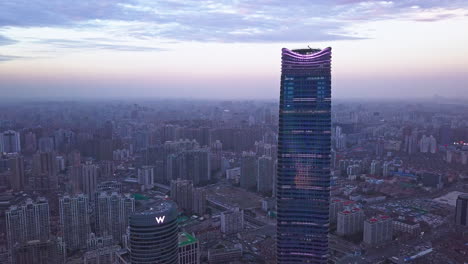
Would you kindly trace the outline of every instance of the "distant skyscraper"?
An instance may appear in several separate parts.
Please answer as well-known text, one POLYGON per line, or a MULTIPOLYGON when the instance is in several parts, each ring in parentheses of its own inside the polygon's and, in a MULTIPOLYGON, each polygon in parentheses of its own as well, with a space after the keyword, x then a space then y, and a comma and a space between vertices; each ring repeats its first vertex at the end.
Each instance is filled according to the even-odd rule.
POLYGON ((143 186, 144 186, 145 189, 150 189, 154 187, 154 167, 152 166, 144 166, 138 169, 138 183, 143 186))
POLYGON ((169 201, 159 201, 156 203, 145 205, 143 209, 131 215, 129 220, 130 234, 129 242, 130 248, 131 264, 145 264, 149 263, 158 264, 178 264, 178 230, 177 217, 178 213, 176 203, 169 201))
POLYGON ((24 140, 25 142, 23 146, 24 146, 24 151, 28 152, 29 153, 35 153, 37 149, 37 143, 36 136, 31 130, 24 135, 24 140))
POLYGON ((186 175, 185 179, 193 180, 194 185, 198 185, 201 183, 209 181, 211 177, 210 152, 209 149, 203 148, 205 149, 199 148, 201 149, 196 149, 188 151, 184 153, 184 161, 185 169, 180 170, 186 175))
POLYGON ((90 161, 85 162, 87 163, 81 165, 82 188, 82 191, 86 194, 87 194, 90 199, 94 199, 94 195, 96 190, 97 184, 98 171, 99 169, 98 165, 94 164, 90 161))
POLYGON ((128 195, 122 195, 115 192, 107 193, 109 192, 102 192, 98 195, 96 205, 97 205, 96 212, 96 216, 97 228, 102 236, 111 235, 116 243, 122 243, 122 237, 126 232, 128 224, 128 219, 135 209, 135 203, 134 199, 128 195))
POLYGON ((370 174, 373 175, 381 175, 382 171, 381 164, 381 162, 377 160, 373 160, 371 163, 370 174))
POLYGON ((56 156, 54 152, 38 152, 33 155, 33 176, 35 176, 34 188, 39 190, 56 189, 58 182, 57 175, 56 160, 56 156))
POLYGON ((5 131, 0 134, 0 152, 11 153, 17 153, 21 152, 20 135, 18 132, 11 130, 7 130, 9 131, 5 131))
POLYGON ((273 158, 267 156, 263 156, 258 159, 258 168, 257 191, 263 193, 272 193, 273 184, 274 178, 273 180, 274 172, 274 162, 273 158))
POLYGON ((68 250, 74 250, 86 248, 87 242, 87 238, 90 232, 89 210, 88 203, 88 199, 86 195, 81 194, 76 196, 71 197, 67 195, 64 196, 59 199, 59 205, 60 221, 65 242, 68 250))
POLYGON ((193 205, 192 212, 199 215, 203 215, 205 213, 206 209, 206 191, 202 188, 195 188, 193 191, 193 205))
POLYGON ((328 245, 330 192, 331 112, 331 47, 323 50, 310 49, 292 50, 282 49, 282 66, 279 120, 277 194, 277 264, 294 263, 327 263, 329 254, 328 245))
POLYGON ((25 204, 18 206, 13 206, 8 210, 6 212, 7 236, 8 244, 10 248, 16 245, 25 245, 28 241, 37 240, 43 242, 49 240, 50 231, 49 204, 45 198, 39 198, 35 203, 30 198, 26 200, 25 204))
MULTIPOLYGON (((166 170, 167 176, 167 180, 184 179, 192 181, 194 185, 198 185, 201 183, 209 181, 211 177, 210 152, 209 149, 197 148, 198 149, 186 150, 181 152, 177 154, 171 154, 167 156, 167 165, 166 170)), ((174 143, 174 147, 179 147, 183 145, 177 146, 174 143)))
POLYGON ((179 180, 173 180, 170 185, 171 191, 171 197, 177 204, 180 209, 183 210, 188 213, 191 213, 193 208, 193 184, 191 181, 178 179, 179 180))
POLYGON ((468 226, 468 196, 467 194, 463 194, 458 196, 456 203, 456 216, 455 214, 456 224, 459 225, 464 226, 468 226))
POLYGON ((240 187, 244 188, 245 189, 256 189, 257 177, 258 170, 257 165, 257 159, 255 153, 251 152, 244 152, 242 155, 241 160, 241 164, 240 169, 241 167, 240 180, 240 187))
POLYGON ((19 191, 24 189, 25 181, 24 164, 24 160, 22 156, 16 154, 8 156, 8 161, 7 161, 9 169, 11 173, 11 177, 10 182, 11 185, 14 190, 19 191))
POLYGON ((38 144, 38 148, 40 152, 50 152, 54 151, 55 147, 54 146, 54 138, 52 137, 43 137, 39 139, 38 144))

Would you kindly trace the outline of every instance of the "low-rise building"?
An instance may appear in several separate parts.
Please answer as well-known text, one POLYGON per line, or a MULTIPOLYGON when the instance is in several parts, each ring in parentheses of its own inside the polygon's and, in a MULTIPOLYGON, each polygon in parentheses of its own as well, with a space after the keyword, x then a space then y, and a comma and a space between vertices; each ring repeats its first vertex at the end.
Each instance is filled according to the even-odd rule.
POLYGON ((241 247, 234 247, 236 248, 222 249, 210 249, 208 252, 208 261, 210 264, 219 263, 229 263, 230 261, 234 261, 240 259, 242 256, 243 252, 241 247))
POLYGON ((393 231, 396 232, 400 232, 412 234, 416 234, 420 229, 420 225, 421 224, 410 221, 404 220, 394 220, 393 223, 393 231))

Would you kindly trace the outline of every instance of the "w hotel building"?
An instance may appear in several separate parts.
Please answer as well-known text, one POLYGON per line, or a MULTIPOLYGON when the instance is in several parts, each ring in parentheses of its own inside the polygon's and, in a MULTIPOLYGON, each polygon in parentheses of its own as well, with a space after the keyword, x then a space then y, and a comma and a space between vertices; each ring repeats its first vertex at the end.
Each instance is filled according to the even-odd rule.
POLYGON ((277 181, 277 260, 277 264, 296 263, 327 263, 329 253, 328 248, 330 185, 331 139, 331 47, 322 50, 312 49, 282 50, 282 67, 279 118, 279 127, 277 181))

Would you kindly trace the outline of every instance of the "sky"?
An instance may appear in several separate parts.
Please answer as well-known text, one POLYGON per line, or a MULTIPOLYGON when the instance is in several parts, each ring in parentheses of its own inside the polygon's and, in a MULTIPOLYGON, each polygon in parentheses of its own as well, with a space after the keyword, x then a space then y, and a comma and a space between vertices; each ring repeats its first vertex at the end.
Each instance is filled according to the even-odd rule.
POLYGON ((215 1, 189 0, 0 0, 0 98, 178 98, 221 99, 277 99, 279 95, 281 48, 319 48, 332 47, 332 96, 339 99, 380 98, 398 99, 440 96, 459 98, 468 96, 468 0, 410 0, 388 1, 332 0, 221 0, 215 1))

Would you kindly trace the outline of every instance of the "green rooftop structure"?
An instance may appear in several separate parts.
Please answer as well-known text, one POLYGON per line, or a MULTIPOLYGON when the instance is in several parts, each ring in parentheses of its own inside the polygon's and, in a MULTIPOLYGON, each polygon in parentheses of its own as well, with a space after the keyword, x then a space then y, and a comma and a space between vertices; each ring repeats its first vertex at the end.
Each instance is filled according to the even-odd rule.
POLYGON ((136 193, 132 195, 135 200, 148 200, 150 199, 146 196, 142 194, 136 193))
POLYGON ((179 233, 179 242, 178 246, 179 250, 179 264, 196 264, 200 263, 200 251, 199 242, 197 238, 196 238, 192 235, 186 232, 183 232, 179 233))
POLYGON ((179 234, 179 247, 195 243, 199 240, 194 237, 194 236, 186 232, 183 232, 179 234))

